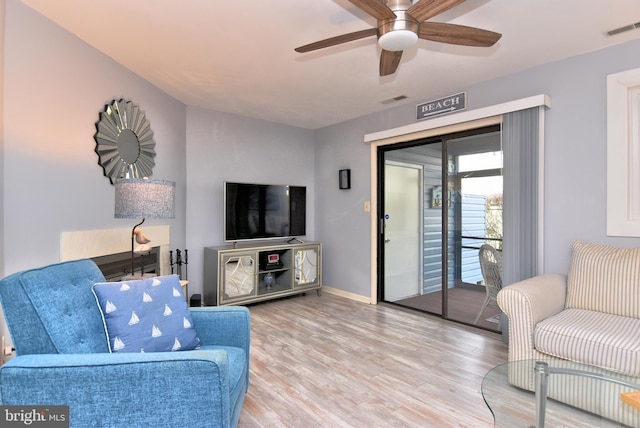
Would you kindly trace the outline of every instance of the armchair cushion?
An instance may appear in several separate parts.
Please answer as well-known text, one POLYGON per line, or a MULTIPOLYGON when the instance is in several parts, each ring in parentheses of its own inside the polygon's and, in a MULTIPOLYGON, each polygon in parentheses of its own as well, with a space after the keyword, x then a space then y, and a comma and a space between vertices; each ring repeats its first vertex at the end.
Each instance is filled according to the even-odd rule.
POLYGON ((625 317, 580 309, 567 309, 542 321, 535 326, 534 339, 535 346, 538 351, 557 358, 598 366, 617 372, 636 377, 640 375, 640 320, 633 318, 625 317))
POLYGON ((640 248, 621 248, 577 241, 573 245, 572 259, 567 282, 567 296, 565 308, 582 309, 635 318, 640 318, 640 248))
POLYGON ((111 352, 161 352, 197 349, 199 342, 191 314, 188 309, 177 275, 171 275, 130 281, 98 283, 92 287, 102 314, 111 352))
POLYGON ((94 426, 117 427, 188 427, 203 426, 236 427, 246 391, 246 351, 233 347, 211 347, 207 349, 181 352, 153 353, 71 354, 26 355, 10 360, 0 370, 0 394, 3 405, 24 405, 36 403, 46 403, 52 405, 69 405, 71 426, 84 427, 94 426))

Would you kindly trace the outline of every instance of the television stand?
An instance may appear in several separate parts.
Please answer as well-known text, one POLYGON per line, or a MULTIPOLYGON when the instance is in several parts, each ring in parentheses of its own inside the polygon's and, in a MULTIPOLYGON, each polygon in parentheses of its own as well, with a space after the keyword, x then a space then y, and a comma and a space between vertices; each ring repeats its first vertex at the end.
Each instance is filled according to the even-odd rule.
POLYGON ((204 266, 203 303, 208 306, 234 305, 251 303, 303 293, 315 289, 320 296, 322 283, 321 254, 321 244, 316 242, 289 242, 278 244, 237 244, 214 247, 205 247, 204 266))

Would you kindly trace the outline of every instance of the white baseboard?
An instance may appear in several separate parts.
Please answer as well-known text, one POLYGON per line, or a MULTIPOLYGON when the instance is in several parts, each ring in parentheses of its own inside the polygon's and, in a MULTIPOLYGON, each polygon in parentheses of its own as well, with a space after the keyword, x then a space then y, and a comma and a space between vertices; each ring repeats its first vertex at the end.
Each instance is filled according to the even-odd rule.
POLYGON ((353 300, 371 305, 371 301, 370 297, 348 292, 343 290, 323 285, 320 291, 324 292, 353 300))

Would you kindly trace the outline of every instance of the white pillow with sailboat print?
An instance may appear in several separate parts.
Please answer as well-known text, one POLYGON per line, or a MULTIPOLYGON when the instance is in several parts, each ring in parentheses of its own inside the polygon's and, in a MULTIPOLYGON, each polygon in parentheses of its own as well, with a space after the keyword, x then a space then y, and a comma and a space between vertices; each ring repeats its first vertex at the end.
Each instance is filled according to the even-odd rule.
POLYGON ((170 275, 129 281, 98 283, 93 285, 93 291, 101 311, 111 352, 165 352, 197 349, 200 343, 177 275, 170 275))

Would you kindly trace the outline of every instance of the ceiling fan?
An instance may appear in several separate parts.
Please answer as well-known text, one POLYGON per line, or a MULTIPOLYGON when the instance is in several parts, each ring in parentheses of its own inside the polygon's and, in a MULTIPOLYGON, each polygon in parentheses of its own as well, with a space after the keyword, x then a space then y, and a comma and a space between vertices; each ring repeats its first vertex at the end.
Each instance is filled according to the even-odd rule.
POLYGON ((382 49, 379 70, 380 76, 392 75, 397 70, 403 51, 411 47, 420 39, 452 44, 468 46, 488 47, 493 45, 500 39, 501 34, 477 28, 447 23, 423 22, 456 6, 466 0, 419 0, 412 4, 412 0, 348 0, 355 6, 377 19, 377 27, 341 35, 295 48, 295 52, 304 53, 376 35, 378 39, 378 43, 382 49))

